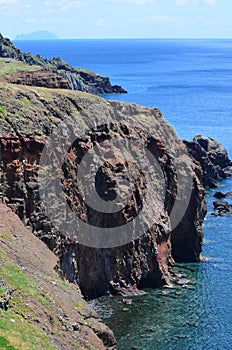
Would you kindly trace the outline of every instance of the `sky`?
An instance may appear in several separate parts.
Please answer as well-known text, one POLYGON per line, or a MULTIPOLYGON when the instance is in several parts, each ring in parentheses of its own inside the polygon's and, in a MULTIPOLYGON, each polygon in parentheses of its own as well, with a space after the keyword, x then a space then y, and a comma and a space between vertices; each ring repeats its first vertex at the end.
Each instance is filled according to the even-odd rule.
POLYGON ((25 34, 42 30, 47 30, 56 34, 60 39, 69 38, 179 38, 225 38, 232 37, 232 0, 54 0, 0 0, 0 11, 1 15, 0 28, 0 33, 13 40, 17 34, 25 34))

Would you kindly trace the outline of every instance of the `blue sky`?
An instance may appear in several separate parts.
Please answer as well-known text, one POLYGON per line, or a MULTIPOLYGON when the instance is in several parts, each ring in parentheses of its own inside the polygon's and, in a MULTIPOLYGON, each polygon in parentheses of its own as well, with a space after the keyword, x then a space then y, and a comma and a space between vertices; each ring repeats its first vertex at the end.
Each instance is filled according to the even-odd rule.
POLYGON ((48 30, 53 32, 60 38, 173 38, 206 38, 211 37, 215 38, 222 37, 227 38, 232 36, 232 0, 54 0, 0 0, 0 11, 1 15, 0 32, 5 36, 14 39, 17 34, 24 34, 41 30, 48 30))

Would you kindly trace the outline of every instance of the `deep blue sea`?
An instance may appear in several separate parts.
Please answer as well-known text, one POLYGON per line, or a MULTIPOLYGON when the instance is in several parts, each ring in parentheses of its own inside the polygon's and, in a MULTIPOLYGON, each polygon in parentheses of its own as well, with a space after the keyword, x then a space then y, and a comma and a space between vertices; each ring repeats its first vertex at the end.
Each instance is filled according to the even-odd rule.
MULTIPOLYGON (((34 41, 14 42, 20 49, 49 58, 58 56, 77 67, 82 67, 110 77, 112 83, 121 85, 128 91, 127 95, 111 95, 104 98, 122 100, 159 108, 165 117, 173 126, 180 137, 191 140, 196 133, 215 138, 227 148, 232 158, 232 40, 135 40, 82 40, 34 41)), ((191 290, 186 289, 170 290, 167 294, 160 290, 149 290, 148 295, 135 298, 132 304, 125 307, 120 298, 108 298, 93 303, 105 321, 114 331, 117 338, 119 350, 231 350, 232 344, 232 216, 216 217, 211 216, 214 190, 207 192, 208 213, 204 225, 205 238, 202 255, 207 258, 203 263, 178 265, 178 271, 184 274, 193 281, 191 290)), ((221 191, 232 191, 232 178, 221 182, 221 191)))

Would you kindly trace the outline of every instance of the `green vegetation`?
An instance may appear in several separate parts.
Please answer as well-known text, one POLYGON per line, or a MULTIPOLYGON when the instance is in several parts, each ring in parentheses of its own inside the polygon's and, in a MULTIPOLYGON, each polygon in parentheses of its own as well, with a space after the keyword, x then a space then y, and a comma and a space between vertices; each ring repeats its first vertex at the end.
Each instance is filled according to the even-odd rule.
POLYGON ((11 113, 10 116, 12 119, 16 119, 21 120, 26 118, 22 115, 17 113, 14 113, 16 114, 11 113))
POLYGON ((34 106, 33 105, 32 101, 28 98, 27 97, 23 97, 22 96, 21 101, 24 105, 30 106, 34 106))
POLYGON ((81 68, 76 68, 76 71, 80 73, 85 73, 95 77, 98 76, 99 76, 99 75, 90 70, 85 69, 81 68))
POLYGON ((83 308, 85 307, 85 302, 83 301, 79 301, 79 302, 75 304, 75 310, 77 310, 82 316, 83 312, 83 308))
MULTIPOLYGON (((74 115, 76 121, 78 125, 83 126, 85 125, 85 123, 82 116, 78 115, 74 115)), ((76 112, 77 112, 77 110, 73 111, 76 112)))
POLYGON ((4 107, 0 105, 0 119, 5 120, 6 115, 6 111, 5 107, 4 107))
POLYGON ((5 338, 0 336, 0 348, 3 350, 17 350, 16 348, 10 345, 9 341, 5 338))
POLYGON ((41 67, 39 66, 32 65, 28 65, 24 63, 14 59, 6 58, 0 58, 0 76, 4 76, 9 75, 14 73, 23 72, 31 72, 36 71, 41 69, 41 67))
POLYGON ((109 135, 112 136, 116 135, 117 133, 111 129, 109 131, 109 135))
MULTIPOLYGON (((0 250, 0 259, 2 264, 1 269, 1 276, 9 288, 13 289, 12 300, 10 300, 10 308, 6 311, 2 311, 0 319, 0 328, 1 332, 0 343, 0 348, 5 349, 20 350, 18 349, 31 350, 41 350, 39 349, 53 350, 54 348, 51 344, 49 338, 39 325, 36 322, 37 317, 32 310, 33 306, 46 305, 50 302, 36 290, 36 284, 31 280, 21 271, 19 267, 11 262, 4 252, 0 250), (32 309, 29 305, 33 305, 32 309)), ((4 291, 1 289, 1 296, 4 291)))

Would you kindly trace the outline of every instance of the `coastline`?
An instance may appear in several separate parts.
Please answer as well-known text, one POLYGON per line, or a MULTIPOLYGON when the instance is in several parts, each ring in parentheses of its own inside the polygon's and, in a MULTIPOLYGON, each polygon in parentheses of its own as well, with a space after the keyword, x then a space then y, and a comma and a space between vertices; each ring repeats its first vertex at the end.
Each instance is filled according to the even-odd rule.
MULTIPOLYGON (((168 291, 168 293, 164 292, 166 293, 160 296, 161 298, 162 299, 166 297, 169 298, 169 297, 173 298, 174 294, 171 293, 171 295, 168 291)), ((194 321, 189 321, 189 325, 190 324, 193 322, 196 322, 194 321)), ((200 269, 198 270, 202 269, 198 266, 197 270, 200 269)), ((126 311, 129 311, 127 310, 122 311, 124 312, 125 315, 126 311)), ((177 333, 176 337, 177 335, 177 339, 179 335, 177 333)), ((112 102, 112 105, 114 105, 114 102, 112 102)), ((177 298, 175 299, 178 299, 178 295, 177 293, 177 298)), ((180 333, 180 338, 178 339, 181 339, 181 335, 180 333)), ((207 263, 208 262, 204 262, 203 264, 207 263)), ((156 296, 156 292, 158 291, 154 292, 156 296)), ((37 131, 36 131, 37 133, 39 132, 37 131)), ((188 327, 190 326, 188 325, 187 325, 188 327)), ((153 333, 153 332, 154 331, 150 332, 153 333)), ((149 335, 148 339, 150 337, 149 335)), ((146 337, 143 338, 146 339, 146 337)), ((112 135, 112 130, 111 133, 112 135)), ((118 105, 120 105, 119 103, 118 105)), ((133 303, 132 304, 133 306, 133 303)))

